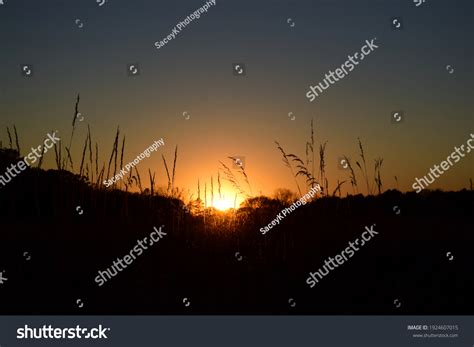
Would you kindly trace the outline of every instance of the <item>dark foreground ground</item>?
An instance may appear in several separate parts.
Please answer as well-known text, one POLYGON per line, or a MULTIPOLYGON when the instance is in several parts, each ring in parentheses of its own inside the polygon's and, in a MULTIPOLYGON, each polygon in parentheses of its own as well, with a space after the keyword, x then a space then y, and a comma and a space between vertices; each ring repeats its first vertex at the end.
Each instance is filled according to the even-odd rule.
POLYGON ((184 211, 178 200, 112 191, 96 191, 68 172, 29 170, 0 190, 0 270, 8 280, 0 285, 0 314, 390 314, 474 314, 474 238, 473 207, 473 191, 416 193, 403 194, 393 190, 376 197, 324 198, 298 209, 264 236, 258 230, 271 221, 284 207, 276 200, 254 199, 255 208, 242 209, 233 217, 194 216, 184 211), (305 283, 308 273, 322 267, 326 258, 338 254, 364 232, 364 227, 375 223, 379 234, 343 265, 331 272, 312 289, 305 283), (100 288, 94 280, 98 272, 112 265, 113 260, 130 252, 140 238, 147 236, 159 225, 165 225, 166 237, 146 251, 124 270, 100 288), (399 206, 400 214, 395 213, 394 206, 399 206), (85 211, 80 216, 76 206, 85 211))

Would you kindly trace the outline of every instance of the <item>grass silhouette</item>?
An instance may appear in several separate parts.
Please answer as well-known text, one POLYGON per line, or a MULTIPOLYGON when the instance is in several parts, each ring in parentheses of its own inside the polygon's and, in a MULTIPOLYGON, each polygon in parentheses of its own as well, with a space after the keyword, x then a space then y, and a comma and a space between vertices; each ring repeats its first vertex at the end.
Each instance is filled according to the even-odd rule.
MULTIPOLYGON (((320 145, 319 179, 325 182, 325 194, 294 211, 265 236, 258 231, 302 194, 296 177, 303 176, 308 187, 315 186, 314 133, 311 121, 311 138, 307 145, 305 162, 295 154, 287 154, 277 141, 277 146, 298 187, 299 196, 287 189, 279 189, 273 198, 252 195, 249 177, 243 168, 235 169, 249 187, 249 193, 244 191, 231 169, 221 162, 225 179, 233 183, 236 191, 247 198, 240 207, 221 212, 207 205, 207 182, 203 202, 199 180, 197 198, 192 195, 184 202, 184 192, 175 186, 178 150, 176 145, 171 173, 163 155, 167 176, 166 188, 159 189, 153 172, 148 168, 150 187, 143 189, 138 169, 113 187, 105 188, 101 183, 107 166, 107 176, 113 164, 114 173, 123 166, 125 135, 120 149, 120 133, 117 129, 108 163, 99 164, 99 146, 95 141, 95 159, 91 131, 88 126, 78 173, 74 173, 74 163, 71 154, 75 125, 74 120, 71 141, 63 152, 62 143, 55 147, 56 170, 44 170, 39 166, 28 168, 0 190, 0 263, 8 272, 8 285, 1 288, 0 305, 3 314, 221 314, 472 314, 474 310, 472 267, 474 263, 470 246, 472 242, 474 192, 470 189, 457 192, 425 191, 420 194, 399 192, 395 190, 382 191, 381 167, 383 159, 375 159, 374 184, 370 189, 362 143, 358 140, 363 164, 357 163, 366 182, 368 193, 377 191, 378 195, 351 195, 341 198, 340 187, 346 181, 338 182, 331 197, 325 171, 325 143, 320 145), (333 256, 364 230, 364 226, 376 223, 380 235, 355 257, 325 278, 312 290, 305 283, 309 272, 319 268, 327 257, 333 256), (100 287, 93 281, 98 271, 104 269, 158 225, 164 225, 168 236, 111 281, 100 287), (400 311, 392 304, 396 298, 407 304, 400 311), (75 303, 78 297, 87 304, 79 313, 75 303), (182 305, 183 297, 191 298, 192 311, 182 305), (287 304, 290 296, 299 302, 295 309, 287 304), (455 255, 455 264, 446 259, 447 251, 455 255), (23 257, 25 250, 32 256, 27 263, 23 257)), ((14 126, 15 147, 8 127, 9 148, 0 148, 0 172, 21 159, 18 135, 14 126)), ((350 183, 357 190, 356 176, 349 159, 345 157, 349 166, 350 183)), ((221 173, 217 173, 218 194, 221 198, 221 173)), ((214 181, 211 175, 211 205, 214 198, 214 181)), ((78 115, 79 95, 74 109, 78 115)))

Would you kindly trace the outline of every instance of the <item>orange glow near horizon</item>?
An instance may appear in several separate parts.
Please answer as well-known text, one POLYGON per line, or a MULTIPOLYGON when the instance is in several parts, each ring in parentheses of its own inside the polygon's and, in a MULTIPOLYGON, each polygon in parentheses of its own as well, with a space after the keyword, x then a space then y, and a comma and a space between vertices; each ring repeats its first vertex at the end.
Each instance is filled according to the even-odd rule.
MULTIPOLYGON (((239 195, 235 196, 235 194, 222 194, 221 198, 218 196, 214 198, 214 201, 207 207, 212 207, 220 211, 226 211, 230 209, 234 208, 238 209, 240 205, 244 200, 244 198, 239 195)), ((209 200, 209 195, 208 198, 209 200)))
POLYGON ((234 201, 233 201, 229 199, 221 199, 214 201, 214 202, 212 207, 216 208, 216 209, 221 211, 225 211, 229 209, 234 207, 234 201))

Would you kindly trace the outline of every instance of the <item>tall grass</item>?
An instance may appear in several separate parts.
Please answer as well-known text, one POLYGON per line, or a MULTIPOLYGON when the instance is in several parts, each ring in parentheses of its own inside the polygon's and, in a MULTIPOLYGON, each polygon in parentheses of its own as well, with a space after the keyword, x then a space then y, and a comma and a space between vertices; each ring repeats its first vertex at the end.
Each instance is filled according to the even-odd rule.
MULTIPOLYGON (((67 154, 67 158, 66 161, 68 158, 71 166, 71 170, 74 171, 72 158, 71 154, 73 141, 74 133, 75 133, 77 117, 79 113, 79 110, 80 94, 78 93, 76 100, 73 119, 72 122, 72 129, 69 144, 68 146, 64 146, 67 154)), ((64 164, 64 169, 66 169, 66 167, 64 164)), ((61 149, 59 149, 60 153, 61 149)))
POLYGON ((171 183, 172 191, 173 193, 174 188, 175 178, 176 168, 177 158, 178 154, 177 153, 178 147, 176 144, 174 155, 173 167, 172 174, 172 179, 171 183))
POLYGON ((380 173, 381 168, 383 161, 383 159, 381 158, 377 158, 376 160, 375 158, 374 175, 375 185, 376 185, 378 190, 378 194, 381 194, 382 188, 382 181, 380 173))
POLYGON ((9 148, 11 149, 13 148, 12 143, 12 138, 9 127, 8 126, 6 127, 9 140, 9 148))
POLYGON ((310 138, 305 145, 306 165, 300 157, 293 153, 288 154, 279 143, 280 142, 275 141, 277 148, 280 152, 284 163, 289 169, 297 187, 300 197, 302 196, 301 189, 298 180, 299 176, 303 177, 308 188, 314 188, 314 186, 319 185, 322 191, 328 191, 328 182, 325 171, 326 166, 325 159, 325 154, 327 141, 319 145, 319 176, 320 182, 326 182, 326 188, 324 189, 320 183, 319 183, 314 174, 315 168, 315 145, 314 126, 313 119, 311 119, 310 126, 310 138), (309 164, 311 161, 311 169, 309 169, 309 164), (293 167, 295 164, 296 174, 293 167))
POLYGON ((236 191, 243 196, 249 197, 248 196, 250 195, 243 189, 238 180, 232 172, 229 167, 226 166, 223 162, 219 161, 219 162, 223 168, 223 170, 225 177, 224 179, 231 183, 231 184, 236 191))
POLYGON ((277 146, 277 149, 281 152, 283 159, 282 159, 286 167, 288 167, 294 180, 298 190, 300 198, 302 195, 301 190, 297 180, 297 175, 295 174, 291 164, 288 158, 288 156, 284 150, 281 146, 277 141, 274 141, 277 146))
POLYGON ((342 186, 346 181, 339 182, 339 180, 337 180, 337 185, 332 195, 335 196, 338 191, 339 193, 339 197, 341 197, 341 188, 342 186))
POLYGON ((358 191, 357 181, 354 169, 353 169, 350 158, 344 155, 343 158, 345 161, 347 163, 350 174, 350 182, 354 193, 358 191))
POLYGON ((163 154, 162 153, 162 157, 168 180, 167 191, 167 195, 171 194, 170 193, 171 184, 171 180, 167 164, 166 160, 163 154))
MULTIPOLYGON (((115 166, 116 166, 117 151, 118 145, 119 131, 119 127, 117 127, 117 129, 114 141, 112 148, 112 150, 109 161, 107 171, 107 178, 110 178, 110 170, 112 162, 115 156, 115 166)), ((114 172, 114 176, 115 175, 116 169, 115 167, 114 172)))
POLYGON ((18 154, 21 155, 21 152, 19 142, 19 138, 17 132, 16 126, 14 125, 13 125, 15 137, 15 141, 18 154))
MULTIPOLYGON (((41 146, 41 153, 39 161, 37 167, 40 168, 41 168, 43 161, 45 149, 45 145, 41 146)), ((45 138, 43 142, 43 144, 46 139, 47 138, 45 138)))
POLYGON ((79 171, 79 175, 82 176, 83 174, 83 168, 85 156, 87 148, 89 141, 89 132, 86 137, 85 142, 83 148, 82 154, 80 167, 79 171))
POLYGON ((197 185, 198 199, 198 200, 202 199, 200 197, 200 180, 198 179, 197 185))
POLYGON ((72 123, 72 130, 68 147, 69 149, 69 151, 72 147, 72 143, 74 134, 76 127, 76 125, 77 117, 79 113, 78 108, 80 100, 80 95, 79 92, 76 98, 75 109, 73 118, 72 123))
POLYGON ((96 141, 95 146, 95 161, 97 184, 98 185, 100 184, 99 175, 99 170, 98 172, 99 164, 98 166, 99 158, 99 153, 98 144, 96 141))
POLYGON ((92 182, 93 182, 94 176, 93 178, 94 173, 93 168, 93 160, 92 143, 91 132, 89 124, 88 125, 88 137, 89 141, 88 145, 89 151, 89 160, 91 177, 89 177, 89 171, 88 169, 88 174, 87 176, 89 181, 92 182))
MULTIPOLYGON (((253 195, 251 186, 249 181, 248 176, 245 170, 244 165, 237 165, 238 167, 237 171, 242 175, 249 188, 250 193, 249 196, 251 196, 253 195)), ((227 158, 231 159, 235 164, 238 160, 238 158, 236 157, 231 157, 233 156, 227 158)))
POLYGON ((213 176, 211 176, 211 206, 214 206, 214 189, 213 180, 213 176))
POLYGON ((326 169, 325 157, 325 153, 326 149, 327 141, 322 144, 320 144, 319 148, 320 168, 320 181, 323 182, 326 180, 326 192, 328 188, 328 183, 326 178, 326 174, 325 167, 326 169))
POLYGON ((151 171, 149 168, 148 170, 150 182, 150 195, 153 196, 154 194, 155 178, 155 174, 154 172, 152 177, 151 171))
POLYGON ((304 164, 303 162, 297 155, 293 154, 289 154, 288 153, 287 158, 291 158, 291 160, 295 163, 296 167, 298 170, 295 177, 301 176, 305 177, 307 186, 312 188, 317 184, 318 184, 317 180, 314 178, 312 174, 304 164))
POLYGON ((54 147, 55 155, 55 159, 56 165, 58 170, 62 170, 62 158, 61 149, 61 145, 58 146, 55 142, 54 147), (59 150, 58 148, 59 146, 59 150))
POLYGON ((141 177, 137 166, 134 167, 134 168, 137 175, 136 178, 137 176, 137 184, 141 194, 142 192, 143 194, 143 189, 141 179, 141 177))
POLYGON ((359 162, 357 161, 356 160, 356 165, 358 166, 361 171, 366 182, 367 192, 368 196, 371 192, 369 186, 369 180, 367 170, 366 161, 364 151, 360 138, 356 138, 358 139, 359 150, 360 152, 359 154, 362 160, 364 168, 364 171, 362 171, 362 168, 359 162))
MULTIPOLYGON (((369 176, 367 170, 366 159, 364 149, 361 140, 357 138, 358 141, 359 155, 362 160, 362 164, 358 161, 355 162, 360 171, 366 183, 367 195, 371 195, 376 191, 381 195, 383 186, 382 182, 381 169, 383 162, 383 158, 377 158, 373 160, 375 161, 374 168, 374 185, 370 188, 369 181, 369 176)), ((344 160, 347 162, 348 168, 350 171, 350 177, 352 188, 357 190, 357 182, 355 173, 350 160, 347 156, 343 156, 344 160)), ((396 183, 398 187, 398 178, 395 176, 396 183)))

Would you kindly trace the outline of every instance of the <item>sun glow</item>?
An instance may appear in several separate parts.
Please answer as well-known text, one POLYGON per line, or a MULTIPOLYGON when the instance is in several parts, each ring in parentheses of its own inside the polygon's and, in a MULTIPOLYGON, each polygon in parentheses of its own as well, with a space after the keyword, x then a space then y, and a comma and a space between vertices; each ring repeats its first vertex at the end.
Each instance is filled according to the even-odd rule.
MULTIPOLYGON (((215 200, 213 203, 213 207, 221 211, 225 211, 229 209, 234 207, 234 201, 231 199, 227 199, 223 198, 221 199, 215 200)), ((236 207, 238 207, 237 205, 236 207)))
MULTIPOLYGON (((239 209, 240 205, 245 199, 239 195, 237 195, 231 191, 228 191, 224 189, 221 196, 215 196, 211 204, 207 205, 220 211, 226 211, 233 208, 239 209)), ((207 198, 208 203, 210 202, 209 195, 207 198)))

